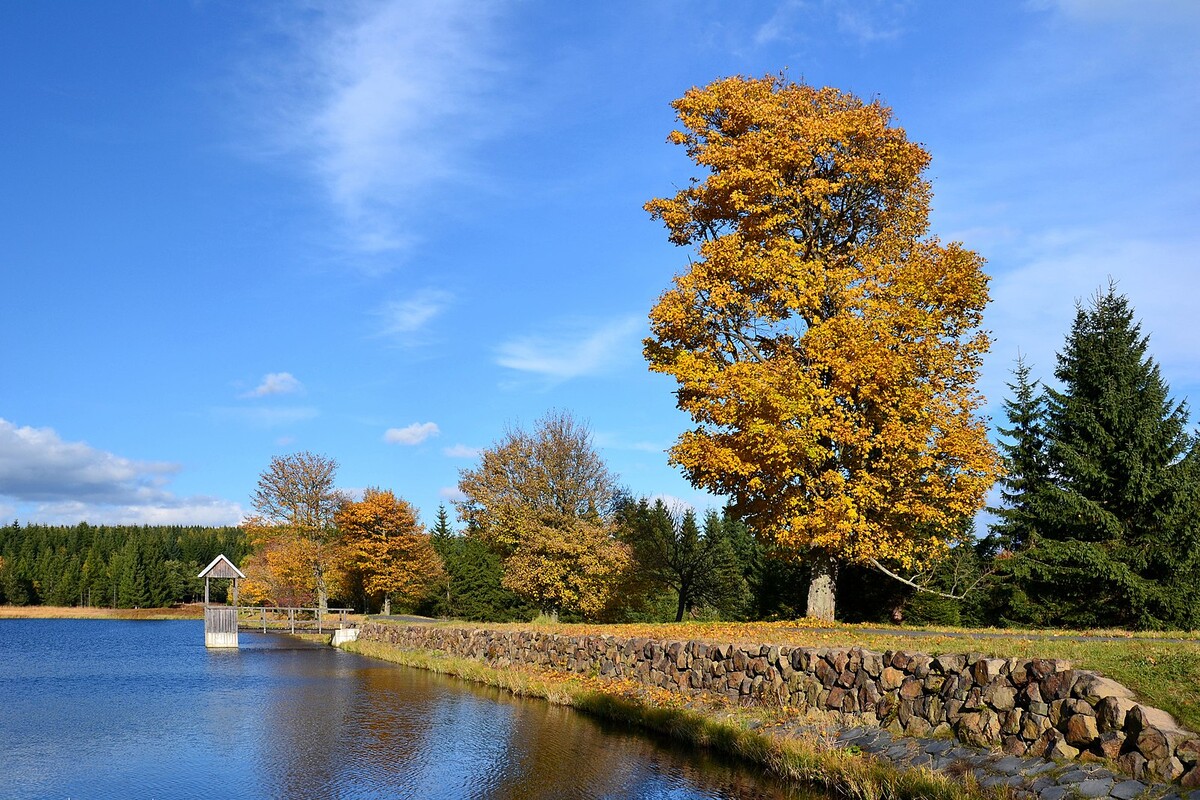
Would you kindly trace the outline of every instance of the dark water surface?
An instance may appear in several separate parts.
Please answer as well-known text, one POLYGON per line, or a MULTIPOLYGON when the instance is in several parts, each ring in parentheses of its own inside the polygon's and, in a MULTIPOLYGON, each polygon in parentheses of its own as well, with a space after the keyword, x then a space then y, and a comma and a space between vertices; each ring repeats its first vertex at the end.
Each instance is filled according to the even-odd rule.
POLYGON ((0 798, 346 798, 776 798, 801 797, 755 772, 604 725, 583 715, 539 701, 515 699, 494 690, 278 636, 242 633, 239 651, 206 651, 201 621, 4 620, 0 622, 0 798))

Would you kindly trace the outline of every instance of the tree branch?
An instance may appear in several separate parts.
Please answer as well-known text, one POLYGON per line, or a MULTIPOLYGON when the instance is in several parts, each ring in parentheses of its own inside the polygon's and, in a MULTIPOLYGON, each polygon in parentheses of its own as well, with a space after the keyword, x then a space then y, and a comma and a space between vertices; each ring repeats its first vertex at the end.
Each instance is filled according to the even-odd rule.
POLYGON ((958 600, 964 599, 967 595, 971 591, 994 572, 994 569, 986 571, 960 594, 946 593, 923 586, 892 571, 883 566, 877 559, 870 559, 869 564, 887 576, 918 591, 949 599, 958 600))

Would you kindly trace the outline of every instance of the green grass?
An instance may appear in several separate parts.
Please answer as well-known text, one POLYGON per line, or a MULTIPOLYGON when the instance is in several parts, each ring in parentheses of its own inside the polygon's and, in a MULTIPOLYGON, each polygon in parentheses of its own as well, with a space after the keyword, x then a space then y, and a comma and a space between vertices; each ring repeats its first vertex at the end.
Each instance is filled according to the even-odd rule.
POLYGON ((823 787, 852 800, 962 800, 1006 795, 981 790, 971 776, 955 777, 924 770, 901 770, 852 749, 836 748, 820 737, 795 739, 770 736, 751 729, 751 723, 760 726, 766 718, 783 712, 760 709, 736 709, 719 702, 702 706, 666 692, 638 686, 628 681, 605 681, 528 668, 498 670, 473 659, 465 659, 428 651, 411 651, 375 641, 362 640, 345 644, 346 650, 392 662, 451 675, 500 688, 521 696, 539 698, 631 726, 654 731, 691 746, 702 747, 757 765, 782 780, 823 787))

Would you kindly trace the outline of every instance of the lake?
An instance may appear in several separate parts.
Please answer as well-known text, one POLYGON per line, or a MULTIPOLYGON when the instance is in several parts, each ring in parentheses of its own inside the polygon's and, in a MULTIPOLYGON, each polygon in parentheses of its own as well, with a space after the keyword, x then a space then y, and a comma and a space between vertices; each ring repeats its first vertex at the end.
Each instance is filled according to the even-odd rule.
POLYGON ((144 798, 148 800, 212 797, 267 798, 665 798, 817 798, 787 788, 756 771, 616 727, 544 701, 517 699, 492 689, 279 636, 242 633, 240 650, 206 651, 199 621, 0 620, 0 796, 7 798, 144 798))

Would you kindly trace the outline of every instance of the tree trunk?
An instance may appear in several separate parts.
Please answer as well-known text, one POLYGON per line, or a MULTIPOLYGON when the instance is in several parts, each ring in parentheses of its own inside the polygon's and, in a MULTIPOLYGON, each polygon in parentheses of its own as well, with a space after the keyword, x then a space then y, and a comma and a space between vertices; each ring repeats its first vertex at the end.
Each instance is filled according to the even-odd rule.
POLYGON ((677 616, 676 614, 675 622, 682 622, 687 607, 688 593, 682 589, 678 593, 677 616))
POLYGON ((832 557, 821 555, 813 562, 813 570, 808 593, 806 615, 810 618, 833 622, 835 617, 836 595, 837 563, 832 557))

